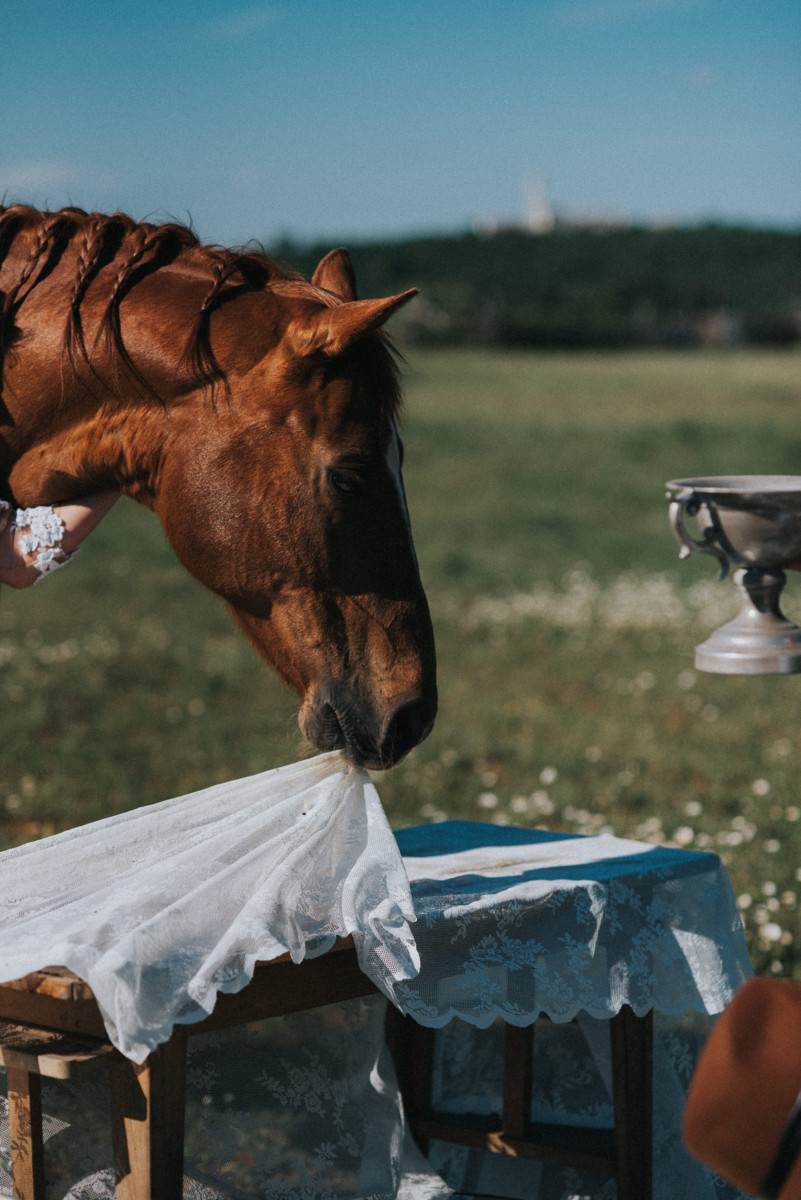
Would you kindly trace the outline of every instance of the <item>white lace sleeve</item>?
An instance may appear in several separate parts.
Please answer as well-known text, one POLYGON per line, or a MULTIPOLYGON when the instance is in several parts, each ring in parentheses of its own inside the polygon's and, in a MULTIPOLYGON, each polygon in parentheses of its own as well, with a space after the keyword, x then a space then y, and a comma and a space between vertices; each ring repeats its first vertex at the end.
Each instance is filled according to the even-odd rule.
POLYGON ((52 506, 43 505, 29 508, 17 508, 13 525, 23 532, 20 541, 20 548, 23 554, 28 557, 39 575, 38 584, 45 575, 51 573, 64 565, 73 556, 63 550, 64 522, 52 506))

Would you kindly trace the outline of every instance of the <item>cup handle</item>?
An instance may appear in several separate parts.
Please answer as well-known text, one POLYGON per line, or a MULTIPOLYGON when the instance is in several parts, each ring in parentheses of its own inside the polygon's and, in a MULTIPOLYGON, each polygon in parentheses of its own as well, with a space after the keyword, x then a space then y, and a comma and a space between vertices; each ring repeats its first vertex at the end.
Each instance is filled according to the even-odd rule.
POLYGON ((688 489, 672 497, 668 492, 668 497, 671 501, 669 508, 669 520, 675 535, 681 546, 679 556, 682 560, 688 558, 694 550, 714 556, 720 564, 720 579, 726 578, 730 569, 729 557, 717 542, 718 531, 713 524, 703 528, 703 540, 694 539, 688 532, 684 523, 684 513, 695 517, 704 502, 692 490, 688 489))

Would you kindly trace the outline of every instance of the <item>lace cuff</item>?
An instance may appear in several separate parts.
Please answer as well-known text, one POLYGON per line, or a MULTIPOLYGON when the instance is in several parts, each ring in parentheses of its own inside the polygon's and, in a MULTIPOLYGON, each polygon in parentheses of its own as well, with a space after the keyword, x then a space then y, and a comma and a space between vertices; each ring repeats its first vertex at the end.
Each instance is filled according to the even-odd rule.
POLYGON ((40 577, 36 582, 64 565, 73 556, 63 551, 62 544, 65 528, 63 520, 52 507, 47 505, 21 509, 17 509, 13 523, 15 527, 23 531, 19 543, 22 553, 29 558, 40 577))

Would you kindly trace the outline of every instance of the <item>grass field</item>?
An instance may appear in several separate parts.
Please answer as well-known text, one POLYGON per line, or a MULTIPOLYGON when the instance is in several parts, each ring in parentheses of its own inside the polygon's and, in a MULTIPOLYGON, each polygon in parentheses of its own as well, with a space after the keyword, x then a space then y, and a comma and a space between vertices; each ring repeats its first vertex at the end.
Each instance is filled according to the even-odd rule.
MULTIPOLYGON (((395 825, 458 816, 584 831, 600 830, 721 852, 730 868, 759 969, 801 976, 798 897, 801 893, 801 679, 740 679, 698 675, 692 669, 692 645, 731 610, 732 584, 717 584, 711 559, 680 564, 667 526, 662 484, 670 477, 694 473, 801 471, 801 356, 788 353, 656 353, 613 356, 413 351, 407 370, 406 477, 420 558, 439 640, 441 714, 432 738, 378 784, 395 825)), ((72 824, 292 760, 303 752, 295 724, 293 698, 255 658, 219 604, 176 564, 154 520, 126 500, 93 536, 70 568, 36 590, 3 593, 0 611, 4 750, 0 770, 0 844, 11 844, 72 824)), ((788 590, 788 612, 801 608, 800 576, 788 590)))

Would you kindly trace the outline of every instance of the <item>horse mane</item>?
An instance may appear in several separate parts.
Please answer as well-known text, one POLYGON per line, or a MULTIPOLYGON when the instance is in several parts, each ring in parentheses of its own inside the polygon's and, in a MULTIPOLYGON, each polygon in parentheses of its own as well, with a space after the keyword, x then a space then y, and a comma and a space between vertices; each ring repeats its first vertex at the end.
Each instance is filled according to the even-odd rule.
MULTIPOLYGON (((86 345, 80 307, 89 287, 102 268, 118 263, 96 338, 113 359, 122 364, 147 392, 154 392, 132 360, 123 338, 120 310, 122 300, 140 280, 193 250, 195 259, 209 268, 209 287, 195 317, 179 363, 200 387, 227 383, 210 341, 210 318, 215 309, 242 292, 264 290, 271 282, 296 280, 262 250, 236 250, 201 243, 192 228, 173 222, 156 225, 136 221, 122 212, 107 215, 67 206, 52 214, 26 205, 0 206, 0 268, 22 231, 33 231, 33 243, 15 281, 0 298, 0 360, 16 338, 15 320, 18 310, 37 285, 55 269, 69 244, 74 242, 78 255, 60 348, 75 373, 81 360, 93 371, 90 348, 86 345)), ((306 283, 309 294, 319 292, 306 283)), ((306 282, 297 277, 299 287, 306 282)))
MULTIPOLYGON (((33 231, 32 245, 16 279, 4 294, 0 290, 0 373, 4 356, 17 337, 16 314, 36 286, 55 270, 68 246, 75 244, 77 256, 60 349, 76 378, 82 360, 93 374, 92 351, 100 343, 115 369, 120 363, 146 393, 162 401, 133 361, 124 341, 120 310, 121 302, 140 280, 191 253, 193 262, 209 269, 209 287, 194 318, 178 364, 195 386, 209 389, 213 398, 217 384, 228 390, 228 381, 211 345, 210 324, 212 312, 242 293, 268 290, 276 295, 313 300, 332 307, 338 298, 278 264, 255 242, 256 249, 234 249, 203 243, 189 226, 175 222, 157 224, 136 221, 122 211, 108 215, 67 206, 51 214, 20 203, 0 209, 0 269, 9 255, 20 233, 33 231), (118 264, 93 347, 86 345, 80 305, 99 271, 112 264, 118 264)), ((385 332, 381 329, 359 344, 357 352, 387 417, 396 418, 401 406, 398 352, 385 332)))

